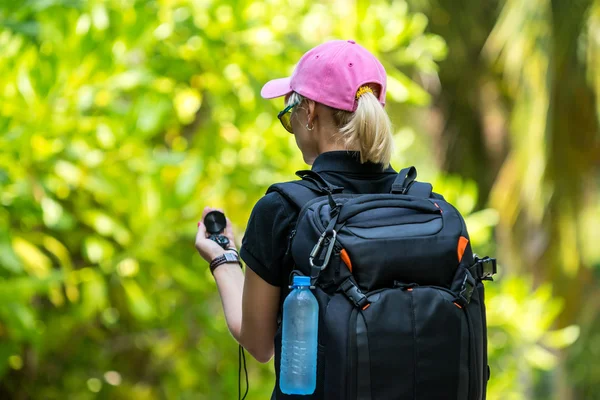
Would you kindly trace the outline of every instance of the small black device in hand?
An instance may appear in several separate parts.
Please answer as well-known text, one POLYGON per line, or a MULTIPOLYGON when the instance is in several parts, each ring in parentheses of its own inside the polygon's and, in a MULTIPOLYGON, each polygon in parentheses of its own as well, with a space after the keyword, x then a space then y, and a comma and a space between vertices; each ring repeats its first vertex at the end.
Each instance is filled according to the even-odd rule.
POLYGON ((228 248, 230 243, 229 239, 221 233, 225 230, 227 224, 225 215, 219 211, 211 211, 205 216, 204 220, 204 224, 208 233, 210 234, 209 239, 214 241, 218 244, 224 249, 228 248))

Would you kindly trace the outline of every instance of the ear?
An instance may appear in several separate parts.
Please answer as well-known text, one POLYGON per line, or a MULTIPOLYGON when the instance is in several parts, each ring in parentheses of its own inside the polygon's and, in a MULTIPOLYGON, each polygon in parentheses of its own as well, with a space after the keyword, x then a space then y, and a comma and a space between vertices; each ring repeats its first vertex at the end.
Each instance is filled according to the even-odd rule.
POLYGON ((313 100, 307 99, 307 123, 312 125, 317 118, 316 105, 316 104, 313 100))

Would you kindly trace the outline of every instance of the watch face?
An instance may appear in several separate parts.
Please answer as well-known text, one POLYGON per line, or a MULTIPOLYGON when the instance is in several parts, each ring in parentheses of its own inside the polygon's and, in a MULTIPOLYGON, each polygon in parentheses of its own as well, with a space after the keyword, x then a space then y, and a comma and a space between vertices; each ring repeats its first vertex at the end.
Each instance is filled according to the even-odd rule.
POLYGON ((228 262, 238 261, 238 258, 236 254, 228 252, 226 252, 225 254, 224 252, 225 258, 228 262))

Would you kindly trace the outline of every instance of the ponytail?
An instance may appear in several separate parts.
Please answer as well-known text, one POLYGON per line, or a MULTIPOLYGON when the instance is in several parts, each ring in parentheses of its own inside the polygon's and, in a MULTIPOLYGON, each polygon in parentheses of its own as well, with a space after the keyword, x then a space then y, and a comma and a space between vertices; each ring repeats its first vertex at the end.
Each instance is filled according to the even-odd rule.
MULTIPOLYGON (((387 113, 372 90, 366 85, 359 90, 357 109, 353 112, 332 108, 334 121, 339 131, 339 136, 337 140, 343 141, 345 149, 360 150, 360 163, 369 162, 383 164, 384 170, 389 166, 393 148, 393 142, 391 122, 387 113)), ((302 103, 306 98, 296 92, 292 92, 286 100, 286 107, 297 102, 302 103)))
POLYGON ((389 166, 391 157, 393 150, 393 142, 391 122, 387 113, 377 98, 372 91, 368 90, 360 93, 357 106, 355 112, 350 112, 342 110, 335 110, 334 115, 334 119, 339 128, 340 133, 345 143, 347 148, 359 149, 360 153, 361 163, 370 162, 383 164, 384 169, 389 166))

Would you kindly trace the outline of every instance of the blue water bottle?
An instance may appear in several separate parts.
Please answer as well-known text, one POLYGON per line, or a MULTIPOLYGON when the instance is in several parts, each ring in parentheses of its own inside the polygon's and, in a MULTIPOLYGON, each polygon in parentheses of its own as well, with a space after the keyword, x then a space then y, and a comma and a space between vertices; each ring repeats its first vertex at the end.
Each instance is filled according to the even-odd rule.
POLYGON ((280 369, 280 389, 282 393, 305 395, 312 394, 316 387, 318 339, 318 314, 319 308, 317 300, 310 290, 310 277, 304 276, 294 276, 292 285, 293 289, 284 302, 283 309, 282 350, 280 369))

